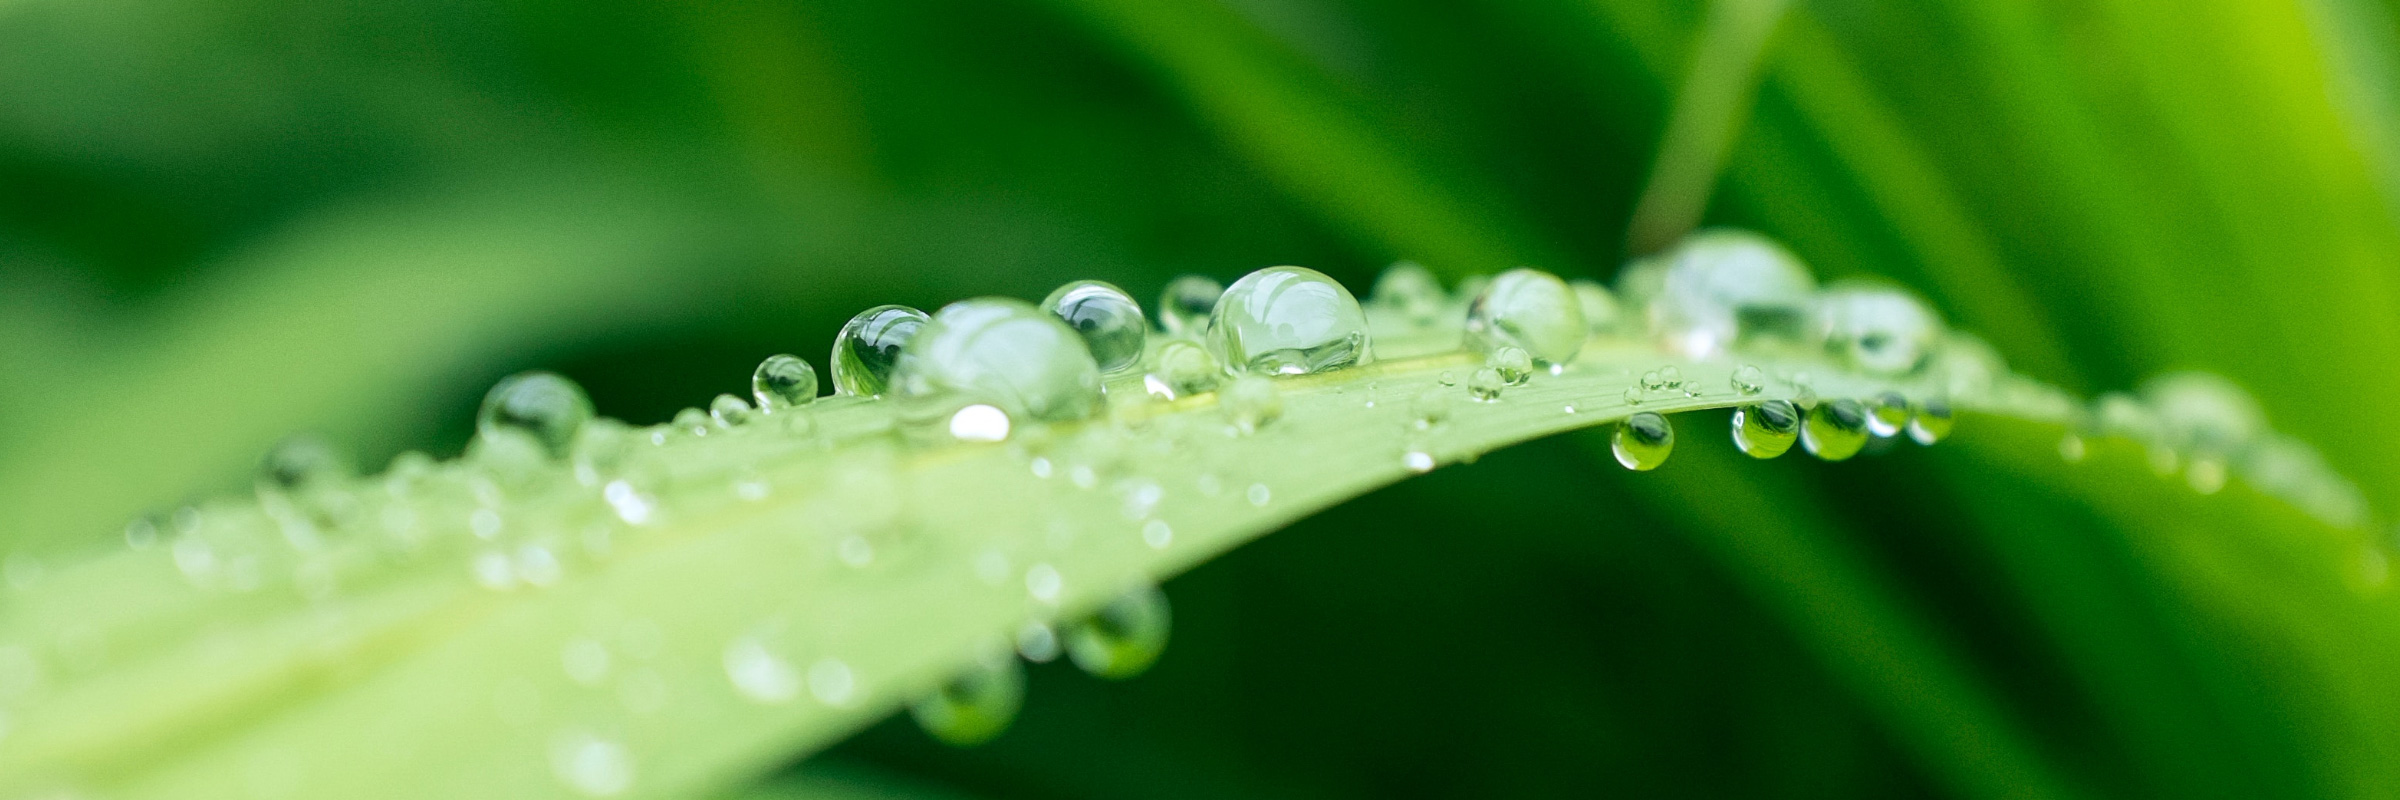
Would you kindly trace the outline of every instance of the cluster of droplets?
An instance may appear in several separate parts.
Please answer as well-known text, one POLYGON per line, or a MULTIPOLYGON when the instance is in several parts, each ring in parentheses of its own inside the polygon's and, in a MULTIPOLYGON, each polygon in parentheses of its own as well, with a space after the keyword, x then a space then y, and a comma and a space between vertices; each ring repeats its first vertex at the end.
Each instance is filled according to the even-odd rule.
POLYGON ((2296 438, 2273 430, 2258 402, 2241 387, 2220 376, 2195 371, 2160 375, 2144 383, 2138 392, 2105 394, 2088 407, 2079 426, 2060 441, 2060 453, 2069 461, 2081 461, 2088 452, 2087 436, 2116 436, 2144 444, 2152 467, 2161 477, 2181 477, 2193 491, 2212 495, 2224 488, 2229 478, 2238 475, 2259 491, 2280 498, 2326 522, 2341 527, 2357 527, 2368 523, 2368 507, 2358 487, 2328 465, 2313 448, 2296 438))

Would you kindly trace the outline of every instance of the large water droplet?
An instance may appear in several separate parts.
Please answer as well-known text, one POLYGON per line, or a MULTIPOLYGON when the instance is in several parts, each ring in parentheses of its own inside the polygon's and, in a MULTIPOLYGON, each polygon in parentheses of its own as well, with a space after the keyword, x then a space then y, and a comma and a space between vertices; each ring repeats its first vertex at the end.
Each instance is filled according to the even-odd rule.
POLYGON ((1101 281, 1085 280, 1066 284, 1053 291, 1042 303, 1042 308, 1060 319, 1081 336, 1098 367, 1104 374, 1120 371, 1137 364, 1143 353, 1148 324, 1137 302, 1116 286, 1101 281))
POLYGON ((1864 405, 1855 400, 1844 398, 1821 402, 1807 413, 1801 432, 1801 441, 1807 451, 1825 461, 1842 461, 1856 455, 1865 445, 1870 435, 1868 428, 1868 412, 1864 405))
POLYGON ((911 714, 922 729, 936 739, 950 745, 963 747, 981 744, 998 736, 1013 722, 1022 706, 1025 687, 1025 675, 1021 662, 1002 653, 983 659, 968 671, 946 682, 935 692, 911 705, 911 714))
POLYGON ((1908 425, 1908 436, 1921 445, 1932 445, 1947 437, 1953 429, 1954 423, 1953 411, 1947 400, 1940 398, 1929 398, 1918 406, 1908 425))
POLYGON ((1154 587, 1144 587, 1113 601, 1068 631, 1065 640, 1066 651, 1079 668, 1094 676, 1111 679, 1125 679, 1138 675, 1156 661, 1166 645, 1171 627, 1171 613, 1166 596, 1154 587))
POLYGON ((886 392, 903 350, 930 320, 924 312, 903 305, 885 305, 867 309, 852 317, 837 335, 828 361, 836 392, 843 395, 876 396, 886 392))
POLYGON ((954 410, 977 403, 995 406, 1013 418, 1055 422, 1085 418, 1100 406, 1100 376, 1095 362, 1079 337, 1056 318, 1020 301, 1002 298, 978 298, 950 304, 937 312, 903 351, 892 377, 892 393, 908 402, 915 415, 947 421, 954 410))
POLYGON ((760 410, 770 413, 811 403, 817 398, 818 376, 813 366, 803 359, 789 354, 778 354, 764 359, 754 372, 752 384, 754 396, 760 410))
POLYGON ((1651 471, 1662 465, 1672 453, 1674 438, 1672 426, 1664 416, 1655 412, 1640 412, 1621 422, 1611 439, 1612 455, 1625 468, 1636 471, 1651 471))
POLYGON ((1467 323, 1468 337, 1487 353, 1507 345, 1522 349, 1539 363, 1562 364, 1572 360, 1590 334, 1580 301, 1564 281, 1549 273, 1523 267, 1499 274, 1470 305, 1467 323))
POLYGON ((1941 320, 1923 301, 1905 290, 1876 284, 1842 283, 1828 288, 1818 299, 1818 321, 1825 345, 1832 355, 1858 369, 1873 374, 1904 374, 1916 371, 1939 346, 1945 329, 1941 320))
POLYGON ((1620 281, 1619 294, 1624 301, 1641 306, 1651 331, 1671 352, 1694 357, 1711 357, 1741 341, 1754 338, 1799 340, 1805 335, 1809 309, 1815 298, 1815 280, 1798 259, 1779 245, 1757 234, 1732 230, 1710 230, 1691 235, 1664 257, 1631 266, 1620 281))
POLYGON ((1284 266, 1259 270, 1240 279, 1218 299, 1210 324, 1210 333, 1229 370, 1272 375, 1290 375, 1316 373, 1366 363, 1372 359, 1364 311, 1348 290, 1329 277, 1307 268, 1284 266))
POLYGON ((504 378, 487 393, 478 414, 478 435, 488 440, 496 440, 511 436, 527 436, 552 457, 562 458, 567 454, 580 428, 593 417, 592 406, 580 387, 564 377, 549 372, 527 372, 504 378))
POLYGON ((1769 459, 1780 456, 1787 452, 1800 434, 1801 413, 1790 401, 1770 400, 1763 403, 1736 409, 1732 417, 1732 434, 1738 449, 1754 458, 1769 459))
POLYGON ((1438 322, 1447 303, 1447 296, 1439 281, 1429 269, 1414 262, 1403 261, 1393 264, 1378 277, 1370 294, 1370 303, 1383 311, 1396 315, 1413 326, 1424 326, 1438 322))
POLYGON ((1215 280, 1201 275, 1184 275, 1171 280, 1162 291, 1159 303, 1159 325, 1168 335, 1196 339, 1206 332, 1210 318, 1219 299, 1225 290, 1224 285, 1215 280))

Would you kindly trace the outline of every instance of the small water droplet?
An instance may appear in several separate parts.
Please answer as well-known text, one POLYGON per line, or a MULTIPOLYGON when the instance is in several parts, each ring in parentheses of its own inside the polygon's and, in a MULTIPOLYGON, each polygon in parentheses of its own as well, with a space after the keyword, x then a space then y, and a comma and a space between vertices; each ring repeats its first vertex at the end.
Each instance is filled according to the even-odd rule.
POLYGON ((568 642, 561 650, 561 663, 565 673, 573 683, 589 687, 602 685, 608 677, 611 666, 611 658, 605 644, 591 638, 579 637, 568 642))
POLYGON ((1245 434, 1252 433, 1278 419, 1283 411, 1283 402, 1279 392, 1271 380, 1254 375, 1246 375, 1236 379, 1218 392, 1219 401, 1230 422, 1245 434))
POLYGON ((1644 401, 1644 391, 1638 386, 1630 386, 1624 390, 1622 397, 1625 404, 1629 406, 1638 406, 1644 401))
POLYGON ((679 433, 693 437, 707 437, 714 429, 714 420, 705 412, 696 408, 683 408, 669 421, 669 427, 679 433))
POLYGON ((930 318, 924 312, 903 305, 885 305, 866 309, 849 320, 837 335, 829 359, 829 368, 836 393, 844 395, 875 396, 885 392, 905 346, 913 340, 930 318))
POLYGON ((1754 365, 1745 364, 1738 367, 1731 375, 1730 384, 1737 394, 1746 396, 1759 394, 1764 390, 1765 375, 1762 369, 1754 365))
POLYGON ((515 588, 518 579, 507 553, 494 550, 488 550, 476 554, 469 562, 470 572, 477 584, 488 590, 503 591, 515 588))
POLYGON ((567 787, 579 793, 594 797, 610 797, 622 794, 634 785, 635 771, 632 755, 622 744, 581 730, 562 734, 552 741, 550 755, 553 772, 567 787))
POLYGON ((1214 307, 1225 290, 1222 284, 1208 277, 1196 275, 1183 275, 1172 280, 1163 288, 1159 303, 1159 324, 1166 333, 1172 336, 1197 339, 1205 333, 1214 307))
POLYGON ((729 429, 740 426, 751 419, 753 410, 749 403, 732 394, 719 394, 711 402, 709 411, 712 421, 721 428, 729 429))
POLYGON ((1817 315, 1820 332, 1830 353, 1857 369, 1872 374, 1907 374, 1917 371, 1940 344, 1944 327, 1940 318, 1923 301, 1905 290, 1876 284, 1844 282, 1826 289, 1818 298, 1817 315))
POLYGON ((1144 542, 1154 549, 1164 550, 1173 543, 1173 531, 1169 524, 1162 520, 1152 519, 1142 525, 1141 534, 1144 542))
POLYGON ((1307 268, 1286 266, 1258 270, 1233 283, 1218 300, 1208 326, 1217 352, 1223 354, 1228 369, 1255 374, 1290 375, 1317 373, 1368 363, 1373 360, 1364 311, 1348 290, 1329 277, 1307 268))
POLYGON ((547 372, 526 372, 500 380, 486 395, 477 416, 477 436, 490 441, 518 435, 528 437, 553 457, 565 457, 580 428, 594 416, 591 404, 580 387, 566 378, 547 372))
POLYGON ((1003 298, 979 298, 955 302, 936 312, 903 349, 891 377, 890 390, 920 417, 947 420, 955 409, 975 403, 991 405, 1010 417, 1050 423, 1088 418, 1101 404, 1099 368, 1079 336, 1056 318, 1020 301, 1003 298))
POLYGON ((1658 388, 1662 389, 1680 387, 1683 383, 1683 376, 1679 367, 1672 365, 1667 365, 1657 369, 1657 376, 1659 384, 1658 388))
POLYGON ((1612 453, 1617 461, 1625 468, 1636 471, 1650 471, 1662 465, 1672 453, 1674 438, 1672 426, 1663 415, 1653 412, 1642 412, 1629 417, 1620 424, 1611 439, 1612 453))
POLYGON ((653 517, 654 503, 623 480, 609 482, 603 489, 603 498, 617 515, 628 524, 639 525, 647 523, 653 517))
POLYGON ((1114 373, 1136 365, 1143 354, 1148 324, 1137 302, 1115 285, 1099 281, 1085 280, 1066 284, 1053 291, 1040 306, 1061 320, 1081 336, 1098 367, 1104 373, 1114 373))
POLYGON ((1522 385, 1528 381, 1534 367, 1533 361, 1525 350, 1512 346, 1502 346, 1492 351, 1486 362, 1488 368, 1495 370, 1503 381, 1509 386, 1522 385))
POLYGON ((1047 663, 1060 656, 1060 643, 1055 631, 1050 625, 1037 621, 1027 623, 1019 629, 1016 638, 1016 648, 1019 654, 1028 661, 1036 663, 1047 663))
POLYGON ((1402 461, 1404 468, 1416 473, 1430 472, 1436 465, 1435 461, 1429 453, 1412 450, 1403 454, 1402 461))
POLYGON ((857 679, 849 665, 839 659, 828 657, 811 664, 807 672, 807 682, 811 695, 824 704, 838 708, 851 706, 856 701, 857 679))
POLYGON ((1166 596, 1154 587, 1144 587, 1118 598, 1069 630, 1065 640, 1066 651, 1075 664, 1088 674, 1107 679, 1126 679, 1140 674, 1155 662, 1166 646, 1171 626, 1171 612, 1166 596))
POLYGON ((1444 370, 1437 375, 1437 384, 1447 387, 1456 385, 1456 378, 1454 373, 1448 370, 1444 370))
POLYGON ((1058 569, 1047 563, 1037 563, 1029 568, 1025 575, 1025 585, 1028 592, 1034 599, 1046 604, 1056 604, 1060 600, 1063 588, 1063 578, 1058 569))
POLYGON ((1874 436, 1880 438, 1895 436, 1905 428, 1911 416, 1910 404, 1906 397, 1896 392, 1887 391, 1878 394, 1869 401, 1868 431, 1874 436))
POLYGON ((1735 409, 1732 419, 1733 437, 1738 449, 1754 458, 1769 459, 1780 456, 1787 452, 1799 436, 1801 425, 1801 413, 1790 401, 1770 400, 1759 404, 1735 409))
POLYGON ((1476 369, 1469 377, 1467 387, 1470 397, 1480 402, 1493 402, 1498 400, 1506 384, 1499 371, 1490 367, 1476 369))
POLYGON ((1469 304, 1467 330, 1470 341, 1488 353, 1502 347, 1517 347, 1542 364, 1560 364, 1572 360, 1591 334, 1579 300, 1566 283, 1551 273, 1520 267, 1496 275, 1469 304))
POLYGON ((1247 489, 1245 495, 1248 502, 1254 506, 1263 507, 1271 502, 1271 491, 1264 483, 1253 483, 1247 489))
POLYGON ((1932 445, 1947 437, 1954 428, 1953 411, 1948 401, 1941 398, 1928 398, 1916 408, 1908 426, 1908 436, 1920 445, 1932 445))
POLYGON ((1421 431, 1426 431, 1441 426, 1450 417, 1453 402, 1448 394, 1436 388, 1429 388, 1412 398, 1409 409, 1412 428, 1421 431))
POLYGON ((752 386, 758 409, 770 414, 785 409, 808 405, 816 400, 819 380, 815 368, 804 359, 790 354, 776 354, 762 361, 753 374, 752 386))
POLYGON ((961 408, 952 414, 948 424, 949 433, 956 440, 967 442, 1002 442, 1010 436, 1011 424, 1008 414, 999 408, 985 404, 973 404, 961 408))
POLYGON ((803 682, 796 667, 772 651, 757 637, 745 636, 730 642, 722 653, 721 662, 730 682, 745 699, 764 704, 783 704, 797 697, 803 682))
POLYGON ((1022 706, 1025 687, 1025 674, 1021 663, 1003 654, 981 660, 965 672, 945 682, 938 690, 910 705, 911 716, 928 735, 949 745, 963 747, 978 745, 997 737, 1013 722, 1022 706))
POLYGON ((159 524, 152 516, 141 516, 128 523, 123 533, 125 542, 130 549, 138 551, 147 550, 155 546, 160 537, 159 524))
POLYGON ((1868 428, 1869 413, 1862 403, 1846 398, 1822 402, 1806 414, 1801 431, 1801 441, 1806 450, 1820 459, 1831 462, 1845 460, 1857 454, 1865 445, 1870 435, 1868 428))
POLYGON ((1214 390, 1223 378, 1224 372, 1214 356, 1208 353, 1205 347, 1191 341, 1178 339, 1160 343, 1153 356, 1153 370, 1146 378, 1146 384, 1154 380, 1158 388, 1152 390, 1154 394, 1163 394, 1166 400, 1214 390))

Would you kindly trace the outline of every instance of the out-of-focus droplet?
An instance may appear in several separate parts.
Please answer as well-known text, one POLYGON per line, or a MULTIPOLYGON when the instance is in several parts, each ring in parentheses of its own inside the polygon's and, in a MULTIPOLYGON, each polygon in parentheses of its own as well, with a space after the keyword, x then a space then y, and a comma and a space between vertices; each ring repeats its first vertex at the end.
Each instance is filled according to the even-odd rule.
POLYGON ((1619 332, 1623 328, 1624 315, 1616 298, 1608 289, 1593 281, 1577 279, 1569 282, 1569 286, 1575 295, 1589 332, 1593 335, 1611 335, 1619 332))
POLYGON ((1207 331, 1211 315, 1225 287, 1216 280, 1200 275, 1184 275, 1171 280, 1162 291, 1159 303, 1158 322, 1164 332, 1171 336, 1198 339, 1207 331))
POLYGON ((1877 284, 1843 283, 1828 288, 1818 298, 1817 321, 1826 347, 1832 355, 1855 368, 1871 374, 1892 375, 1916 372, 1940 345, 1945 330, 1942 320, 1922 300, 1905 290, 1877 284))
POLYGON ((1086 280, 1066 284, 1053 291, 1042 303, 1042 308, 1058 318, 1080 335, 1102 373, 1118 372, 1137 364, 1142 356, 1149 325, 1136 301, 1119 288, 1106 282, 1086 280))
POLYGON ((1945 398, 1928 398, 1917 407, 1908 425, 1908 436, 1920 445, 1932 445, 1947 437, 1953 429, 1954 423, 1953 409, 1945 398))
POLYGON ((1283 402, 1280 393, 1271 380, 1254 375, 1247 375, 1235 379, 1218 392, 1219 402, 1229 420, 1243 433, 1253 433, 1278 419, 1283 412, 1283 402))
POLYGON ((1218 300, 1210 323, 1210 333, 1227 369, 1238 373, 1289 375, 1318 373, 1367 363, 1372 359, 1366 320, 1362 308, 1348 290, 1329 277, 1307 268, 1284 266, 1258 270, 1233 283, 1218 300))
POLYGON ((972 404, 954 411, 948 422, 948 431, 953 439, 969 442, 1002 442, 1009 437, 1012 426, 1010 418, 1005 411, 987 404, 972 404))
POLYGON ((1797 258, 1775 242, 1750 232, 1712 229, 1691 235, 1661 258, 1627 269, 1619 285, 1619 298, 1640 306, 1651 333, 1672 352, 1690 357, 1711 357, 1747 339, 1804 340, 1816 287, 1814 279, 1797 258))
POLYGON ((564 377, 549 372, 529 372, 510 376, 500 381, 486 394, 477 418, 478 436, 490 441, 515 435, 528 437, 553 458, 565 458, 581 426, 593 417, 592 405, 580 387, 564 377))
POLYGON ((2140 393, 2154 413, 2164 444, 2179 450, 2226 456, 2240 455, 2269 430, 2263 410, 2247 391, 2222 376, 2198 371, 2162 374, 2144 382, 2140 393))
POLYGON ((1550 273, 1521 267, 1497 275, 1470 304, 1466 323, 1469 340, 1488 353, 1503 347, 1518 347, 1541 364, 1562 364, 1572 360, 1590 334, 1579 300, 1565 282, 1550 273))
POLYGON ((1410 422, 1412 427, 1419 431, 1430 430, 1440 426, 1450 418, 1453 402, 1449 394, 1437 388, 1427 388, 1412 399, 1409 406, 1410 422))
POLYGON ((1487 366, 1475 370, 1468 378, 1467 387, 1470 396, 1476 400, 1484 402, 1493 402, 1498 400, 1507 383, 1498 370, 1487 366))
POLYGON ((997 737, 1009 727, 1022 707, 1025 687, 1025 676, 1022 663, 1001 653, 978 661, 967 671, 949 680, 934 692, 910 705, 911 715, 926 733, 945 744, 962 747, 978 745, 997 737))
POLYGON ((749 421, 754 412, 750 405, 739 397, 731 394, 719 394, 710 404, 709 413, 713 421, 721 428, 729 429, 741 426, 749 421))
POLYGON ((1113 601, 1070 629, 1065 638, 1066 652, 1079 668, 1094 676, 1111 679, 1124 679, 1139 675, 1153 664, 1165 648, 1171 627, 1171 613, 1166 596, 1154 587, 1144 587, 1113 601))
POLYGON ((632 756, 623 744, 582 731, 572 731, 560 735, 552 741, 550 754, 553 773, 565 786, 578 793, 593 797, 611 797, 623 794, 632 787, 635 779, 635 769, 632 756))
POLYGON ((931 319, 923 312, 904 305, 884 305, 867 309, 852 317, 836 336, 829 360, 829 369, 837 395, 876 396, 886 392, 903 350, 931 319))
POLYGON ((1078 335, 1057 319, 1021 301, 1003 298, 980 298, 956 302, 942 308, 917 333, 901 353, 889 387, 910 415, 947 420, 955 410, 976 403, 991 405, 1011 417, 1046 422, 1070 421, 1090 416, 1101 404, 1099 369, 1078 335))
POLYGON ((1428 453, 1422 451, 1413 450, 1403 453, 1402 461, 1403 466, 1411 472, 1422 473, 1432 470, 1436 465, 1434 458, 1428 453))
POLYGON ((1735 409, 1732 418, 1732 434, 1738 449, 1753 458, 1768 459, 1780 456, 1789 450, 1800 434, 1801 413, 1790 401, 1770 400, 1759 404, 1735 409))
POLYGON ((1447 299, 1441 284, 1429 269, 1415 262, 1403 261, 1391 265, 1377 279, 1370 294, 1369 304, 1400 317, 1414 327, 1435 324, 1442 315, 1447 299))
POLYGON ((1869 413, 1864 405, 1855 400, 1844 398, 1821 402, 1807 413, 1801 431, 1801 442, 1808 452, 1825 461, 1842 461, 1856 455, 1865 445, 1870 435, 1868 428, 1869 413))
POLYGON ((1507 385, 1521 385, 1528 381, 1534 368, 1533 360, 1524 349, 1512 346, 1502 346, 1490 352, 1486 360, 1486 365, 1495 370, 1507 385))
POLYGON ((1887 391, 1879 393, 1868 401, 1868 430, 1875 437, 1889 437, 1897 435, 1906 427, 1911 415, 1910 404, 1906 397, 1896 392, 1887 391))
POLYGON ((1019 629, 1015 643, 1017 652, 1026 660, 1036 663, 1048 663, 1059 656, 1061 646, 1054 627, 1038 621, 1028 623, 1019 629))
POLYGON ((2088 453, 2088 446, 2082 437, 2075 434, 2070 433, 2063 436, 2059 442, 2058 449, 2062 459, 2069 463, 2078 463, 2084 460, 2088 453))
POLYGON ((1746 396, 1760 394, 1765 388, 1765 372, 1757 366, 1745 364, 1737 367, 1730 377, 1730 384, 1737 394, 1746 396))
POLYGON ((813 403, 817 396, 818 376, 814 367, 804 359, 788 354, 778 354, 763 360, 754 372, 752 381, 753 393, 759 410, 769 413, 813 403))
POLYGON ((1155 351, 1153 358, 1153 369, 1149 376, 1166 389, 1170 399, 1214 390, 1223 378, 1224 372, 1215 357, 1199 344, 1187 340, 1177 339, 1162 342, 1155 351))
POLYGON ((1611 440, 1612 455, 1625 468, 1636 471, 1651 471, 1662 465, 1672 453, 1674 442, 1673 428, 1664 416, 1655 412, 1642 412, 1633 415, 1620 423, 1611 440))
POLYGON ((695 437, 705 437, 714 430, 714 420, 708 413, 696 408, 683 408, 671 419, 669 425, 678 432, 695 437))
POLYGON ((798 696, 804 681, 797 668, 783 657, 770 650, 763 641, 753 636, 744 636, 729 643, 722 654, 721 661, 729 681, 740 695, 751 701, 769 705, 786 703, 798 696))

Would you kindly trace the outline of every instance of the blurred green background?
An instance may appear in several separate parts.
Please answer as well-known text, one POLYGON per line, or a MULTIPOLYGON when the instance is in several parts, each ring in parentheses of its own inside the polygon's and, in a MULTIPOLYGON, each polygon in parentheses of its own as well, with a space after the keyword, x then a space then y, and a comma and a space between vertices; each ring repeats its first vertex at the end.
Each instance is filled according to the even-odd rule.
MULTIPOLYGON (((1788 241, 1823 277, 1882 276, 1912 286, 2031 375, 2089 396, 2175 367, 2219 370, 2254 390, 2279 427, 2312 441, 2381 508, 2400 506, 2400 417, 2379 411, 2400 389, 2400 10, 2387 0, 1800 0, 1493 0, 886 0, 879 2, 556 0, 0 0, 0 548, 24 557, 108 545, 127 517, 242 488, 258 453, 290 431, 321 431, 373 468, 405 448, 455 454, 483 389, 508 372, 555 368, 586 385, 603 413, 646 424, 744 385, 759 358, 788 350, 819 363, 839 323, 864 306, 1001 294, 1035 299, 1069 278, 1103 277, 1147 298, 1170 276, 1307 264, 1363 290, 1384 264, 1410 257, 1454 278, 1525 264, 1601 279, 1692 221, 1753 227, 1788 241), (1632 225, 1650 186, 1669 211, 1632 225)), ((2070 470, 2052 454, 2057 432, 1971 417, 1956 445, 1847 464, 1740 464, 1699 416, 1667 469, 1633 477, 1576 436, 1521 446, 1351 502, 1172 582, 1178 638, 1150 676, 1116 685, 1044 665, 1018 728, 978 750, 942 749, 897 719, 821 758, 879 793, 926 785, 983 797, 2006 796, 2395 796, 2400 778, 2400 618, 2363 543, 2387 531, 2326 531, 2240 489, 2202 499, 2111 451, 2070 470)))

